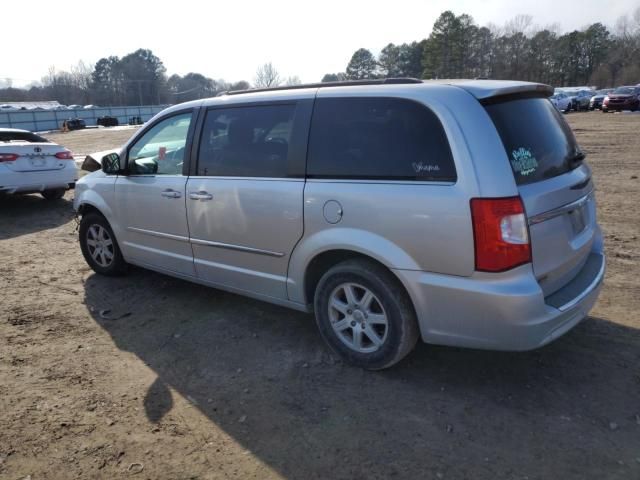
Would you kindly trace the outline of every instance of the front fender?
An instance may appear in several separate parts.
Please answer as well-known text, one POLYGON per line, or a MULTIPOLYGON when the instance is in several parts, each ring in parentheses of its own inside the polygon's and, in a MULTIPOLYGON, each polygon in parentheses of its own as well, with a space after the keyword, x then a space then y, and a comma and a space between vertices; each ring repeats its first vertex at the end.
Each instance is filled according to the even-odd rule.
POLYGON ((399 268, 410 270, 420 270, 419 265, 411 256, 397 245, 385 238, 372 232, 353 228, 333 228, 323 230, 303 238, 293 251, 289 263, 287 285, 289 299, 294 302, 305 303, 305 287, 304 283, 305 273, 311 261, 317 256, 325 252, 335 250, 349 250, 373 258, 390 269, 399 268))
POLYGON ((119 227, 112 207, 116 177, 104 175, 100 170, 86 176, 76 183, 74 203, 74 208, 76 212, 80 212, 83 206, 90 206, 98 210, 108 221, 117 237, 119 233, 119 227))

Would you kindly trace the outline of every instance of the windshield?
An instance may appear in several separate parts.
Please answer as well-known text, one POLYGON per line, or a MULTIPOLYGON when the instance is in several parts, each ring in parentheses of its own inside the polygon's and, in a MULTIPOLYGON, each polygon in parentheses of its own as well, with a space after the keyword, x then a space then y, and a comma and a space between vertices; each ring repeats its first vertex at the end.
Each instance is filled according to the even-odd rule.
POLYGON ((615 89, 613 93, 618 94, 627 94, 625 95, 633 94, 634 90, 632 87, 619 87, 615 89))
POLYGON ((501 102, 485 106, 500 136, 511 165, 517 185, 529 184, 563 174, 577 167, 584 156, 580 150, 571 129, 557 109, 545 98, 528 98, 501 102))

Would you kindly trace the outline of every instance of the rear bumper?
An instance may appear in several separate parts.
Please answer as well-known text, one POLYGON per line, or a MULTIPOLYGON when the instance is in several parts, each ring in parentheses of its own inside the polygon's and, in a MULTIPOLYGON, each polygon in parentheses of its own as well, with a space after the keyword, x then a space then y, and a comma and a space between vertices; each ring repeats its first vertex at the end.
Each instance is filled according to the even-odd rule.
POLYGON ((75 162, 70 161, 67 166, 59 170, 54 170, 30 172, 16 172, 4 166, 0 165, 0 192, 12 194, 17 193, 28 193, 41 192, 45 190, 61 188, 68 188, 76 182, 78 174, 75 162))
POLYGON ((524 265, 502 275, 477 273, 468 278, 440 275, 414 271, 395 271, 408 289, 417 313, 423 341, 436 344, 497 350, 521 351, 538 348, 563 335, 586 317, 597 300, 605 273, 605 259, 602 251, 593 251, 586 264, 574 280, 553 295, 545 298, 530 265, 524 265))

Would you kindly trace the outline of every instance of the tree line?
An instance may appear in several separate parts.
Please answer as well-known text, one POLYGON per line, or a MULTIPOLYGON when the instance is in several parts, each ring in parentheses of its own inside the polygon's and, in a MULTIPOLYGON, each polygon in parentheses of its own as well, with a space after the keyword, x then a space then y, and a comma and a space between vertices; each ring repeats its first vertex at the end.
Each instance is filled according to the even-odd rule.
POLYGON ((558 25, 541 28, 535 27, 531 16, 519 15, 501 27, 493 25, 479 27, 468 14, 455 15, 452 11, 444 11, 435 22, 429 38, 399 45, 390 43, 384 47, 376 58, 370 50, 361 47, 354 53, 344 72, 325 74, 321 81, 355 80, 392 77, 411 77, 428 79, 473 78, 507 79, 542 82, 555 86, 595 85, 599 88, 640 83, 640 7, 631 14, 619 18, 612 31, 601 23, 594 23, 582 29, 560 34, 558 25))
MULTIPOLYGON (((248 81, 228 82, 222 79, 215 80, 199 73, 192 72, 182 76, 175 74, 168 76, 161 60, 149 49, 139 49, 121 58, 113 56, 102 58, 91 68, 82 61, 68 71, 57 71, 53 66, 39 84, 26 89, 13 88, 10 84, 0 88, 0 103, 5 102, 56 100, 65 105, 85 105, 92 104, 102 106, 147 105, 172 104, 214 96, 223 91, 247 89, 253 87, 248 81)), ((282 78, 271 63, 266 63, 258 68, 253 86, 260 87, 268 87, 283 84, 300 84, 299 77, 282 78)))
MULTIPOLYGON (((428 38, 398 45, 389 42, 376 57, 369 49, 360 48, 353 54, 344 72, 324 74, 322 82, 392 77, 410 77, 430 79, 457 78, 485 78, 535 81, 557 86, 595 85, 600 88, 640 82, 640 6, 632 14, 621 17, 611 30, 601 23, 594 23, 581 29, 561 34, 557 25, 543 28, 534 26, 532 16, 519 15, 501 27, 494 25, 478 26, 468 14, 455 15, 452 11, 444 11, 437 19, 428 38)), ((168 76, 162 61, 148 49, 139 49, 122 57, 112 56, 101 58, 93 67, 80 62, 68 71, 58 71, 52 67, 40 83, 27 89, 12 88, 10 82, 0 82, 0 102, 56 100, 63 104, 92 104, 104 106, 172 104, 214 96, 221 91, 300 84, 298 76, 284 78, 270 62, 258 67, 252 84, 245 80, 231 83, 221 79, 216 80, 196 72, 168 76)))

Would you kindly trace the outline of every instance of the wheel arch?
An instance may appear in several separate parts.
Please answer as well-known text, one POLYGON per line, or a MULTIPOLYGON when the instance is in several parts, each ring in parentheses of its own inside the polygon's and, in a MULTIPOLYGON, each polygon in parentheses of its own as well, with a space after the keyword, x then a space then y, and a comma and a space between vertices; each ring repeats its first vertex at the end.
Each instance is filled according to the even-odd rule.
POLYGON ((385 238, 372 232, 349 228, 332 228, 317 232, 302 240, 291 254, 288 271, 287 286, 289 299, 295 302, 307 305, 313 302, 313 296, 309 297, 309 291, 313 291, 320 277, 332 266, 347 259, 357 257, 369 259, 379 264, 391 272, 403 286, 405 290, 409 291, 393 270, 398 269, 420 270, 419 265, 410 255, 396 244, 385 238))
POLYGON ((306 266, 302 280, 302 301, 312 311, 315 293, 319 282, 323 275, 333 267, 348 260, 361 259, 375 264, 387 271, 397 282, 400 287, 404 290, 415 309, 415 305, 412 298, 410 291, 406 286, 403 281, 394 271, 391 267, 373 256, 354 249, 344 248, 338 248, 334 249, 329 249, 318 253, 310 260, 306 266))
POLYGON ((118 225, 114 225, 113 218, 113 213, 111 209, 105 201, 99 194, 92 190, 84 190, 76 200, 75 205, 76 210, 80 215, 84 215, 92 211, 96 212, 103 216, 115 231, 118 225))

